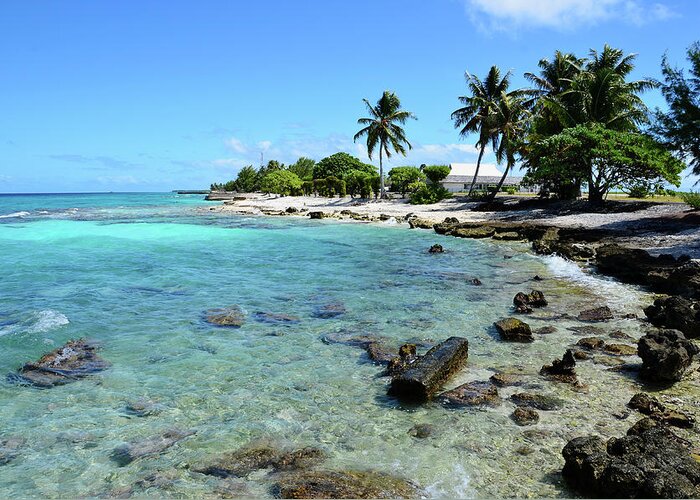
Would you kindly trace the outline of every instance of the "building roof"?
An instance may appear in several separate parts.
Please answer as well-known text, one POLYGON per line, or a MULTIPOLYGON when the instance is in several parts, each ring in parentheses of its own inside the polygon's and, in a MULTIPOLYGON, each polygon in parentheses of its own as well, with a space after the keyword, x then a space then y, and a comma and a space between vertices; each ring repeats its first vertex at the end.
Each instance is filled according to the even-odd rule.
MULTIPOLYGON (((471 175, 449 175, 441 182, 448 183, 471 184, 473 178, 473 174, 471 175)), ((483 175, 479 175, 476 180, 476 184, 499 184, 502 174, 497 176, 483 175)), ((521 184, 523 177, 508 176, 504 181, 504 185, 508 185, 521 184)))
MULTIPOLYGON (((453 176, 471 176, 473 177, 476 170, 476 163, 450 163, 451 170, 449 175, 453 176)), ((481 163, 479 170, 479 175, 488 177, 491 176, 500 178, 504 172, 499 171, 495 164, 487 163, 481 163)))

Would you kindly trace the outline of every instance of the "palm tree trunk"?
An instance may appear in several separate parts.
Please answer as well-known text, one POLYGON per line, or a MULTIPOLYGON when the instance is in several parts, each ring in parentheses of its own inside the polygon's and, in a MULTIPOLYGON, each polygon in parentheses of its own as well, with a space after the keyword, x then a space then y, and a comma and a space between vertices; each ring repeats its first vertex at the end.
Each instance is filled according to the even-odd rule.
POLYGON ((380 199, 385 199, 385 189, 384 180, 383 169, 382 144, 380 144, 379 158, 380 162, 380 199))
POLYGON ((484 152, 485 148, 485 144, 482 144, 478 158, 475 173, 467 196, 471 196, 474 188, 474 186, 478 176, 480 165, 484 152))
POLYGON ((495 190, 489 197, 488 200, 489 203, 494 201, 495 198, 500 191, 508 174, 509 170, 511 167, 510 163, 508 163, 504 172, 495 190))

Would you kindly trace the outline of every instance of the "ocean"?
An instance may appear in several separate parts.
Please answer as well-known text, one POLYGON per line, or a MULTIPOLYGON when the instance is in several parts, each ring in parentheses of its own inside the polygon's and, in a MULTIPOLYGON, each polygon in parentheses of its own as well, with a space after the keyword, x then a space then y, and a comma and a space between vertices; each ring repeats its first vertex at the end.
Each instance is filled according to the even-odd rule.
MULTIPOLYGON (((370 470, 407 477, 432 497, 512 496, 571 497, 561 480, 561 449, 571 437, 592 432, 621 436, 631 423, 611 419, 637 390, 636 382, 622 373, 609 372, 603 364, 583 361, 577 369, 587 388, 584 393, 540 378, 538 371, 583 336, 569 329, 582 324, 561 314, 608 304, 617 314, 640 313, 650 296, 638 289, 593 274, 559 258, 532 255, 525 244, 451 238, 397 224, 364 224, 286 217, 239 216, 210 212, 202 196, 169 193, 0 195, 0 419, 0 494, 4 497, 78 497, 130 493, 155 497, 218 496, 224 480, 193 471, 223 454, 260 442, 283 448, 317 447, 327 454, 323 470, 370 470), (328 335, 373 335, 396 347, 408 341, 434 343, 456 335, 469 339, 469 363, 446 387, 487 378, 498 370, 518 374, 524 385, 499 389, 503 403, 492 409, 449 408, 436 402, 407 406, 386 395, 389 380, 360 348, 322 341, 328 335), (111 363, 110 369, 66 385, 45 389, 18 384, 9 374, 72 339, 87 338, 101 345, 100 356, 111 363), (534 329, 554 325, 557 332, 539 336, 531 345, 501 342, 491 323, 512 314, 513 295, 534 288, 544 291, 551 306, 525 319, 534 329), (113 458, 115 447, 154 436, 174 427, 197 432, 161 453, 123 465, 113 458), (511 419, 510 394, 526 390, 556 396, 564 402, 560 409, 541 413, 538 425, 520 428, 511 419), (239 328, 221 328, 205 322, 206 310, 236 305, 246 313, 246 322, 239 328), (342 304, 346 313, 330 318, 318 317, 318 309, 328 304, 342 304), (134 401, 146 401, 154 410, 150 416, 138 416, 126 409, 134 401), (157 472, 169 479, 149 487, 138 481, 157 472), (430 436, 418 439, 410 429, 419 424, 430 424, 430 436), (298 320, 288 324, 255 313, 287 314, 298 320), (445 246, 445 254, 428 254, 427 249, 436 242, 445 246), (20 443, 3 455, 2 441, 20 443)), ((262 469, 237 480, 247 496, 270 496, 276 474, 262 469)), ((602 336, 618 329, 636 339, 641 335, 638 321, 618 318, 603 326, 602 336)))

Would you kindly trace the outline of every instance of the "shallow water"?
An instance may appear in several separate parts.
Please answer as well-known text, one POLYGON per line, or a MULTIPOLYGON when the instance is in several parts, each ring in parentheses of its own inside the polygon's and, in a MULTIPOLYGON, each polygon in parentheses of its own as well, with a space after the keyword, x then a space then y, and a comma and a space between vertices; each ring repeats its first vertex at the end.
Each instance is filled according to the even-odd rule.
MULTIPOLYGON (((176 480, 165 488, 134 491, 151 496, 216 496, 219 480, 188 471, 211 458, 261 438, 287 446, 321 446, 330 456, 324 467, 332 469, 371 469, 403 475, 421 485, 430 496, 570 496, 558 476, 562 463, 560 450, 569 438, 586 433, 621 434, 632 422, 613 420, 637 387, 635 380, 588 361, 579 364, 580 379, 589 386, 586 395, 539 378, 539 367, 562 355, 566 347, 582 336, 567 330, 576 320, 549 320, 545 316, 607 304, 618 314, 640 313, 650 298, 640 290, 589 274, 558 258, 532 256, 525 245, 451 238, 398 226, 209 214, 201 197, 169 194, 115 195, 0 197, 0 367, 6 374, 75 337, 96 339, 113 367, 91 378, 44 391, 0 381, 1 438, 22 436, 27 442, 14 460, 0 467, 0 491, 5 496, 71 497, 115 493, 154 471, 171 471, 176 480), (518 372, 540 392, 557 395, 568 402, 560 412, 542 412, 539 425, 521 429, 508 418, 514 407, 510 402, 489 410, 445 409, 436 403, 406 408, 386 396, 387 380, 360 349, 322 343, 320 336, 335 332, 382 335, 399 345, 410 338, 440 340, 456 334, 470 339, 469 363, 447 388, 472 380, 486 380, 496 369, 518 372), (508 315, 514 293, 534 286, 544 291, 552 306, 526 320, 535 328, 556 324, 558 331, 527 345, 500 342, 490 324, 508 315), (157 457, 141 459, 123 467, 110 458, 111 451, 122 443, 151 436, 174 426, 198 432, 157 457), (203 321, 204 310, 237 304, 249 314, 241 329, 217 328, 203 321), (160 414, 138 418, 125 411, 125 403, 143 398, 157 402, 160 414), (256 322, 251 315, 259 311, 296 315, 301 322, 288 326, 256 322), (332 320, 313 317, 314 307, 337 301, 344 303, 348 313, 332 320), (425 440, 411 437, 407 431, 418 423, 432 423, 435 433, 425 440), (447 248, 446 254, 430 255, 425 250, 437 241, 447 248), (471 286, 471 277, 479 277, 484 286, 471 286), (530 281, 536 273, 545 281, 530 281)), ((245 479, 247 495, 268 496, 272 479, 263 470, 245 479)), ((620 318, 603 326, 606 332, 621 329, 636 338, 643 333, 639 321, 620 318)), ((500 389, 504 398, 523 388, 500 389)))

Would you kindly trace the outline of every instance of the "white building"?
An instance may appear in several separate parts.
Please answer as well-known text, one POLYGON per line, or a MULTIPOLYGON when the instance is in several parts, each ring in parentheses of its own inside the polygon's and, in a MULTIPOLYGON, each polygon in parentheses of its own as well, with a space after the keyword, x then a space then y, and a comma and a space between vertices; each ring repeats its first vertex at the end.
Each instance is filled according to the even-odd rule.
MULTIPOLYGON (((443 186, 450 192, 468 192, 476 170, 476 163, 450 163, 451 170, 450 173, 442 182, 443 186)), ((499 183, 503 174, 494 164, 488 163, 481 163, 479 170, 479 174, 476 179, 475 190, 486 190, 489 186, 494 187, 499 183)), ((507 176, 502 187, 515 187, 522 192, 529 192, 530 190, 521 186, 522 177, 507 176)))

